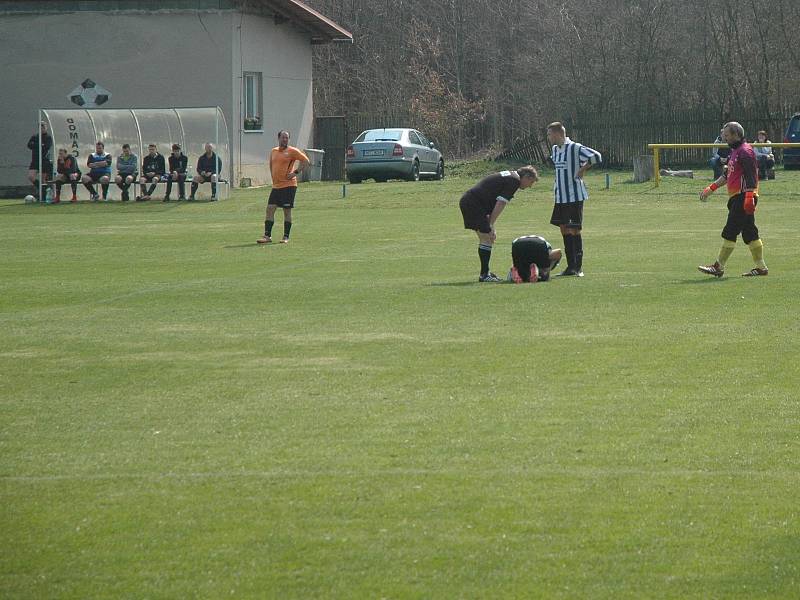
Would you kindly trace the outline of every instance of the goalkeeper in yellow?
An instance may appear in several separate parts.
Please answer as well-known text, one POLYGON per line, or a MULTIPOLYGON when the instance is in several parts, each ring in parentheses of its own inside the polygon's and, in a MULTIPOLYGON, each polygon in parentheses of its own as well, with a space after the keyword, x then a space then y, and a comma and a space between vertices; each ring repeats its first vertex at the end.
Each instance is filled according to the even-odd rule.
POLYGON ((758 165, 753 148, 745 141, 743 127, 737 122, 728 122, 723 129, 723 140, 730 146, 731 152, 727 166, 727 172, 700 193, 700 199, 705 202, 709 195, 722 185, 726 185, 728 193, 728 217, 721 235, 723 240, 717 260, 713 264, 697 267, 701 272, 717 277, 723 277, 726 263, 735 248, 737 237, 741 234, 743 240, 750 250, 755 266, 741 275, 746 276, 767 276, 768 269, 763 257, 763 246, 755 221, 755 213, 758 200, 758 165))

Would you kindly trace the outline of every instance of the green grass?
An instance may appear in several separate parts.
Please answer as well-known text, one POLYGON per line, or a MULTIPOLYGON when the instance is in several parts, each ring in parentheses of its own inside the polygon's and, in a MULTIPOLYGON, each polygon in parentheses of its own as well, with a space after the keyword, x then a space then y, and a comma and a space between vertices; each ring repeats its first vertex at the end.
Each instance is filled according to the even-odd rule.
MULTIPOLYGON (((265 191, 241 191, 223 203, 48 206, 0 203, 0 598, 796 598, 800 594, 798 297, 800 293, 797 222, 799 175, 781 172, 764 186, 758 216, 771 275, 754 280, 737 277, 752 264, 741 241, 720 281, 699 274, 695 265, 715 260, 726 212, 721 191, 706 205, 696 200, 704 181, 666 180, 660 189, 625 182, 631 175, 615 171, 608 191, 601 173, 592 174, 585 216, 585 277, 526 286, 477 285, 476 237, 462 227, 457 201, 473 179, 349 186, 343 200, 341 184, 307 184, 299 190, 292 244, 259 247, 265 191)), ((557 230, 549 225, 551 176, 519 195, 500 218, 493 270, 507 272, 511 239, 538 232, 560 247, 557 230)))

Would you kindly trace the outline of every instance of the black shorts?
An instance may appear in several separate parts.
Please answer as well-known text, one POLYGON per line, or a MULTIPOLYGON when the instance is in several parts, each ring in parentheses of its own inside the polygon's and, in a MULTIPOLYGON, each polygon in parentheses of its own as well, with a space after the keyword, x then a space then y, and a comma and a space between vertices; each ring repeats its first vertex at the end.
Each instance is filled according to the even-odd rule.
MULTIPOLYGON (((755 214, 748 215, 744 211, 744 192, 729 198, 728 205, 728 215, 727 220, 721 235, 724 239, 735 242, 740 233, 744 242, 748 244, 753 241, 759 239, 759 234, 755 221, 755 214)), ((757 206, 758 201, 756 197, 755 201, 757 206)))
POLYGON ((94 173, 90 171, 87 175, 91 180, 91 181, 95 183, 99 182, 100 178, 104 177, 108 177, 110 182, 112 179, 112 175, 109 173, 94 173))
POLYGON ((572 202, 570 203, 555 203, 550 222, 553 225, 559 226, 563 225, 571 228, 582 229, 583 202, 572 202))
POLYGON ((484 233, 491 233, 491 228, 488 216, 481 208, 476 201, 469 193, 465 193, 462 197, 459 204, 464 223, 464 228, 484 233))
POLYGON ((80 170, 79 170, 74 173, 77 179, 72 180, 71 177, 72 173, 59 173, 56 175, 56 179, 65 182, 73 182, 80 183, 82 174, 80 170))
POLYGON ((291 187, 272 189, 268 201, 268 205, 275 205, 284 208, 293 208, 297 189, 296 185, 291 187))
POLYGON ((152 176, 148 176, 143 174, 139 178, 139 183, 143 184, 148 183, 157 183, 161 181, 161 175, 157 174, 152 176))
MULTIPOLYGON (((53 163, 48 159, 42 158, 42 172, 47 174, 52 173, 53 169, 53 163)), ((38 171, 39 167, 39 163, 38 160, 32 160, 29 166, 29 170, 38 171)))

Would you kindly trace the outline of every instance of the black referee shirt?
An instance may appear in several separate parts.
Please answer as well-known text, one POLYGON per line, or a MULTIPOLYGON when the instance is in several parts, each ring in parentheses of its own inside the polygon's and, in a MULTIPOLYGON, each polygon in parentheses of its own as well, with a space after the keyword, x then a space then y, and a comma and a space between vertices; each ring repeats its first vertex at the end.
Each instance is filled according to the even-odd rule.
POLYGON ((502 172, 490 175, 484 178, 468 191, 466 195, 470 197, 470 204, 474 205, 480 208, 483 214, 490 214, 493 210, 497 201, 510 202, 520 185, 520 180, 516 173, 511 171, 502 171, 502 172))

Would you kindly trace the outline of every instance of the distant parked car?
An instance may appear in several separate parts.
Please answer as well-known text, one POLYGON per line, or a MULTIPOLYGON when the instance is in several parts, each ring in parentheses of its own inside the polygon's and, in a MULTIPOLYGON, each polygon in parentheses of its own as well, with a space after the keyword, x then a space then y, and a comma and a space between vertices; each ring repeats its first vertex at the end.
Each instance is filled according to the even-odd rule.
POLYGON ((420 178, 444 179, 444 163, 441 152, 420 132, 414 129, 401 128, 369 129, 361 133, 347 149, 346 156, 346 166, 348 179, 352 183, 360 183, 363 179, 374 178, 376 182, 384 182, 395 177, 417 182, 420 178))
MULTIPOLYGON (((796 113, 790 120, 784 136, 784 143, 800 143, 800 113, 796 113)), ((785 148, 783 154, 784 169, 791 169, 800 168, 800 148, 785 148)))

